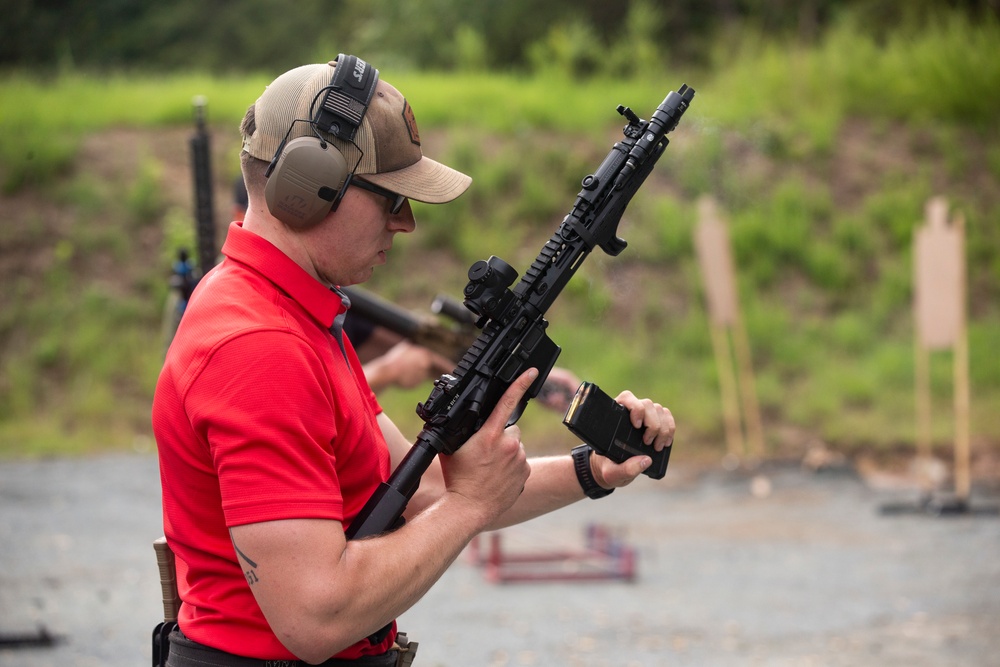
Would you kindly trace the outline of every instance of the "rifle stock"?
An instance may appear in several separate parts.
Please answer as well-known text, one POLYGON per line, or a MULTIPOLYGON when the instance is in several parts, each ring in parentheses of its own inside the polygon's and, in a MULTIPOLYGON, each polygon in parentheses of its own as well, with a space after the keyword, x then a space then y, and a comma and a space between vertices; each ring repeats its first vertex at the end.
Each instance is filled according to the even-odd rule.
POLYGON ((622 105, 617 111, 629 121, 623 130, 624 140, 616 143, 595 172, 585 177, 573 207, 514 289, 509 289, 519 274, 497 256, 472 264, 464 294, 466 307, 477 316, 476 326, 482 331, 451 373, 438 378, 427 400, 417 406, 417 413, 425 423, 415 443, 386 483, 381 484, 348 529, 347 538, 354 539, 380 534, 398 526, 407 504, 437 453, 453 454, 482 426, 514 379, 531 366, 540 372, 510 420, 515 422, 530 399, 536 397, 561 350, 547 335, 544 314, 595 246, 616 257, 628 244, 616 234, 624 210, 670 142, 666 135, 674 129, 695 95, 695 91, 683 84, 678 92, 671 91, 646 122, 622 105))

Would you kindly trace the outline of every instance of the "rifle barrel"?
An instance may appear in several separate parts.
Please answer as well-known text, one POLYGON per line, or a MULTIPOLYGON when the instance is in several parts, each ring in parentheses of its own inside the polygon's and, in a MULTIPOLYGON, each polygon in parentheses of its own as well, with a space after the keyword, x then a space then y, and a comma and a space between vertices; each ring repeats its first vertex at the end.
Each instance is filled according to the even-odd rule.
POLYGON ((341 290, 347 295, 351 302, 351 312, 359 315, 378 325, 411 339, 417 335, 421 324, 418 319, 408 311, 377 296, 363 289, 352 287, 342 287, 341 290))

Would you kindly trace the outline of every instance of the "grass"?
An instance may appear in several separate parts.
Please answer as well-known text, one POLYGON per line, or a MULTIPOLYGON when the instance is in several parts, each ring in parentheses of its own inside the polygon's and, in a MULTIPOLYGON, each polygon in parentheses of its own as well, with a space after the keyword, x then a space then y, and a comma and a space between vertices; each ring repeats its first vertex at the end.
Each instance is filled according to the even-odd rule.
POLYGON ((974 25, 969 19, 947 14, 917 34, 904 29, 890 35, 883 44, 869 34, 849 15, 828 31, 819 47, 804 47, 759 40, 755 34, 736 40, 723 57, 725 64, 713 84, 714 95, 698 112, 727 127, 740 127, 757 138, 774 156, 796 159, 829 155, 844 119, 853 116, 934 125, 955 123, 989 132, 1000 106, 1000 61, 991 56, 1000 49, 1000 26, 995 18, 987 18, 974 25))
MULTIPOLYGON (((738 289, 770 445, 777 450, 803 446, 782 432, 806 433, 845 450, 913 445, 912 240, 927 198, 943 191, 966 217, 970 296, 970 343, 973 440, 1000 449, 1000 356, 1000 227, 1000 154, 991 122, 1000 106, 1000 70, 995 58, 1000 32, 995 20, 976 25, 950 18, 919 34, 900 32, 879 43, 847 21, 835 27, 816 48, 735 40, 713 74, 677 71, 644 81, 487 74, 420 74, 384 71, 383 76, 407 92, 425 134, 447 142, 435 156, 475 176, 474 189, 448 207, 417 206, 420 232, 397 243, 392 270, 377 271, 370 287, 411 307, 423 310, 437 290, 457 296, 468 264, 495 253, 523 272, 572 203, 582 177, 602 160, 623 123, 613 109, 622 102, 644 116, 684 80, 699 93, 654 175, 626 213, 620 232, 630 245, 620 258, 592 255, 550 313, 550 336, 564 349, 559 362, 614 394, 627 387, 668 404, 679 418, 679 443, 718 450, 724 441, 718 383, 692 237, 697 221, 697 198, 711 192, 725 211, 738 270, 738 289), (861 121, 870 134, 872 164, 849 198, 842 143, 861 121), (906 160, 877 164, 883 142, 906 152, 906 160)), ((13 279, 4 292, 0 314, 0 456, 81 452, 97 446, 149 448, 148 407, 162 352, 159 329, 170 265, 179 247, 193 247, 193 225, 186 207, 164 195, 165 166, 147 157, 125 182, 106 183, 76 162, 82 140, 106 128, 190 126, 192 96, 206 95, 215 132, 233 132, 248 103, 262 90, 267 80, 190 76, 151 80, 70 73, 45 82, 21 73, 0 78, 0 184, 4 196, 47 199, 69 220, 57 234, 45 212, 28 210, 0 232, 4 249, 41 248, 38 273, 13 279), (117 279, 79 282, 99 265, 132 266, 117 279), (137 242, 156 237, 156 250, 136 260, 137 242)), ((946 447, 951 433, 948 409, 952 388, 950 356, 933 363, 936 444, 946 447)), ((408 434, 420 427, 412 408, 428 391, 388 391, 382 399, 408 434)), ((559 419, 530 409, 521 423, 534 441, 567 445, 559 419)))

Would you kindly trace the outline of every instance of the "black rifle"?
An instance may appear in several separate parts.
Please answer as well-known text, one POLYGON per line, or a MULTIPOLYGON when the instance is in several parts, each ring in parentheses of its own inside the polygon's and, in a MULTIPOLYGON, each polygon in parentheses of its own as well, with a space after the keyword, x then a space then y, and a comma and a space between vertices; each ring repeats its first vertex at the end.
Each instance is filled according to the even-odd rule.
POLYGON ((431 307, 432 312, 446 316, 454 322, 454 326, 449 326, 436 317, 410 311, 387 301, 361 288, 355 287, 341 287, 342 291, 349 297, 351 304, 349 317, 358 315, 444 357, 455 362, 459 361, 478 335, 471 313, 454 300, 438 294, 431 307))
POLYGON ((540 372, 509 420, 514 424, 529 400, 537 395, 561 350, 547 335, 544 314, 595 246, 616 257, 628 244, 616 234, 623 212, 669 143, 666 135, 674 129, 696 93, 684 84, 677 92, 671 91, 646 122, 624 105, 616 110, 629 121, 623 130, 625 139, 615 144, 596 172, 585 177, 573 207, 514 289, 509 289, 519 275, 510 265, 495 256, 475 263, 469 270, 464 303, 477 317, 476 325, 482 331, 452 373, 438 378, 427 400, 417 406, 417 413, 425 423, 415 443, 387 481, 379 486, 347 530, 348 539, 378 535, 398 526, 408 502, 418 488, 420 479, 438 453, 453 454, 482 426, 512 382, 527 369, 534 367, 540 372))
POLYGON ((218 251, 216 245, 214 216, 210 137, 205 124, 206 102, 205 97, 197 96, 193 101, 196 127, 196 131, 189 141, 190 145, 193 169, 196 225, 198 252, 198 267, 202 276, 215 266, 218 251))
MULTIPOLYGON (((416 344, 431 350, 454 362, 459 362, 479 335, 479 330, 475 327, 476 318, 462 303, 442 294, 437 295, 431 305, 431 312, 451 320, 454 324, 449 326, 436 317, 410 311, 389 302, 366 290, 356 287, 340 287, 351 300, 350 317, 358 315, 407 339, 416 344)), ((573 390, 555 382, 547 382, 538 393, 544 401, 547 397, 556 401, 555 405, 569 404, 575 396, 573 390)))
POLYGON ((213 199, 213 182, 211 168, 211 153, 210 136, 206 127, 205 119, 207 103, 204 97, 198 95, 193 101, 195 132, 189 139, 194 189, 195 234, 198 251, 197 263, 193 262, 188 249, 182 248, 178 250, 169 284, 172 290, 167 302, 164 317, 164 346, 168 347, 175 333, 190 297, 201 276, 207 273, 215 264, 218 253, 216 246, 213 199))

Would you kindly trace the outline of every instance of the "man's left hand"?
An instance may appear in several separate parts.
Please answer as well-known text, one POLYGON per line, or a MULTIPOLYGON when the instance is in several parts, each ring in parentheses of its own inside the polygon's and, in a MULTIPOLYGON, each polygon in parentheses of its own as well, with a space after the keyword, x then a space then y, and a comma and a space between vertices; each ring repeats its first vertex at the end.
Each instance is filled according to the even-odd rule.
MULTIPOLYGON (((657 452, 672 445, 676 426, 671 410, 647 398, 641 399, 637 397, 629 390, 620 393, 615 400, 629 410, 632 425, 636 428, 646 427, 643 434, 643 443, 652 446, 657 452)), ((591 467, 595 480, 601 486, 608 489, 624 486, 630 483, 646 469, 653 462, 649 456, 634 456, 619 464, 594 452, 591 456, 591 467)))

